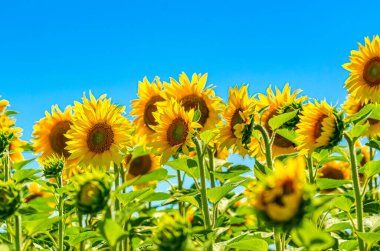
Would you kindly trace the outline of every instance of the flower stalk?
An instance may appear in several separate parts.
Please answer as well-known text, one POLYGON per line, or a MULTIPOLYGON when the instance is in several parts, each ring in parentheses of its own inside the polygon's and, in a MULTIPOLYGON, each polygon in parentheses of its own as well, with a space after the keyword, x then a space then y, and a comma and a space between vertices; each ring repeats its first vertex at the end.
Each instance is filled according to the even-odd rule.
POLYGON ((261 125, 259 124, 255 124, 254 127, 254 129, 259 131, 261 134, 263 138, 265 149, 265 154, 267 165, 270 170, 273 170, 273 163, 271 146, 271 142, 269 138, 269 135, 265 128, 261 125))
MULTIPOLYGON (((63 251, 64 249, 64 209, 64 204, 63 195, 61 194, 59 194, 59 198, 58 207, 59 217, 58 228, 59 234, 58 245, 59 245, 58 249, 59 251, 63 251)), ((62 175, 60 175, 55 179, 57 180, 58 188, 62 188, 63 184, 62 175)))

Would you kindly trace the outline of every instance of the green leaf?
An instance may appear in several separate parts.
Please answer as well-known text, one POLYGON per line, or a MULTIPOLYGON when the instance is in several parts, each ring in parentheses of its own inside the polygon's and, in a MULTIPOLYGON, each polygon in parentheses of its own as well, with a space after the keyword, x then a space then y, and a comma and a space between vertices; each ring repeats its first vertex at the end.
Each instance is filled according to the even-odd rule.
POLYGON ((189 203, 194 206, 198 208, 200 208, 199 203, 196 199, 195 197, 191 196, 184 196, 176 198, 180 201, 189 203))
POLYGON ((346 251, 353 251, 358 249, 358 241, 356 240, 350 240, 340 243, 339 248, 339 250, 346 251))
POLYGON ((142 176, 134 182, 133 182, 132 186, 133 185, 143 184, 151 181, 157 181, 166 180, 168 176, 168 172, 167 170, 163 168, 160 168, 142 176))
POLYGON ((370 203, 365 203, 363 207, 364 212, 371 213, 373 213, 378 214, 380 210, 380 201, 376 200, 377 201, 368 202, 370 203))
POLYGON ((380 141, 375 139, 371 139, 370 141, 365 144, 368 146, 374 148, 378 150, 380 150, 380 141))
POLYGON ((101 232, 104 237, 108 242, 111 247, 113 247, 117 244, 118 240, 126 234, 124 231, 114 220, 110 219, 106 219, 101 226, 101 232))
POLYGON ((337 223, 336 223, 326 228, 325 231, 328 232, 340 231, 350 229, 352 229, 352 227, 350 223, 348 222, 339 222, 337 223))
POLYGON ((154 192, 154 193, 147 195, 149 196, 144 197, 144 201, 148 202, 159 201, 166 200, 170 198, 171 197, 170 194, 162 192, 154 192))
POLYGON ((58 222, 59 218, 60 217, 54 217, 52 218, 41 218, 36 220, 24 221, 23 220, 23 225, 25 229, 29 236, 39 232, 43 232, 51 228, 54 223, 58 222))
POLYGON ((126 205, 133 201, 135 199, 139 197, 150 190, 152 190, 149 188, 144 188, 146 189, 141 189, 134 191, 133 191, 126 193, 121 193, 116 195, 116 196, 122 204, 126 205))
POLYGON ((198 107, 194 112, 193 122, 198 122, 200 120, 201 116, 202 115, 200 110, 199 109, 198 107))
POLYGON ((217 136, 219 134, 214 130, 216 129, 210 129, 212 130, 207 130, 201 133, 200 136, 201 140, 206 144, 207 144, 217 136))
POLYGON ((166 165, 171 167, 176 170, 184 171, 187 175, 192 176, 194 176, 195 168, 193 167, 197 167, 197 163, 195 160, 188 158, 180 158, 175 160, 167 162, 166 165))
POLYGON ((214 172, 215 176, 216 177, 220 180, 226 180, 240 175, 251 171, 251 170, 248 166, 242 165, 235 165, 228 168, 226 172, 214 172))
POLYGON ((380 160, 374 160, 376 161, 371 161, 365 164, 363 168, 362 168, 364 173, 367 179, 368 178, 369 178, 379 173, 380 173, 380 160))
POLYGON ((353 126, 353 127, 348 133, 349 136, 354 139, 354 138, 358 138, 364 135, 365 132, 367 132, 370 125, 369 122, 367 122, 363 125, 361 124, 357 124, 353 126))
POLYGON ((207 195, 210 201, 214 204, 215 204, 221 200, 224 196, 234 189, 245 181, 245 180, 240 182, 234 183, 227 183, 220 187, 216 187, 207 189, 207 195))
POLYGON ((11 251, 11 250, 9 246, 5 244, 0 244, 0 251, 11 251))
POLYGON ((316 180, 316 183, 317 185, 321 190, 330 189, 336 188, 344 185, 349 184, 352 182, 348 180, 339 180, 324 178, 320 178, 316 180))
POLYGON ((12 169, 17 170, 21 169, 28 164, 34 161, 37 158, 30 158, 32 159, 28 159, 20 162, 15 162, 17 163, 12 164, 12 169))
POLYGON ((19 114, 19 112, 11 110, 8 110, 4 112, 5 117, 6 116, 10 116, 17 115, 19 114))
POLYGON ((372 246, 378 242, 380 241, 380 233, 374 232, 368 232, 362 233, 364 232, 357 232, 358 236, 365 242, 371 246, 372 246))
POLYGON ((72 235, 68 235, 68 237, 69 237, 67 241, 70 246, 74 246, 78 244, 83 241, 94 238, 96 238, 100 237, 99 233, 95 231, 87 231, 85 232, 79 233, 72 235))
POLYGON ((268 123, 271 128, 273 131, 279 128, 284 124, 295 117, 297 115, 298 111, 299 110, 295 110, 295 111, 290 112, 275 116, 270 119, 268 123))
POLYGON ((19 183, 25 180, 33 177, 36 173, 40 172, 39 170, 33 169, 23 169, 21 170, 17 170, 14 174, 14 179, 15 179, 17 183, 19 183))
POLYGON ((264 251, 268 250, 268 244, 265 240, 259 239, 245 239, 243 240, 231 243, 227 245, 228 248, 239 249, 257 251, 264 251))
POLYGON ((349 123, 358 124, 362 123, 369 118, 373 110, 373 106, 371 105, 366 105, 356 113, 350 117, 349 122, 349 123))
POLYGON ((291 130, 284 128, 283 129, 279 129, 275 132, 279 135, 292 142, 293 143, 297 144, 296 139, 297 135, 295 131, 296 130, 291 130))
POLYGON ((342 196, 335 198, 332 203, 333 207, 339 208, 340 209, 346 212, 349 212, 354 203, 353 199, 349 197, 345 196, 342 196))

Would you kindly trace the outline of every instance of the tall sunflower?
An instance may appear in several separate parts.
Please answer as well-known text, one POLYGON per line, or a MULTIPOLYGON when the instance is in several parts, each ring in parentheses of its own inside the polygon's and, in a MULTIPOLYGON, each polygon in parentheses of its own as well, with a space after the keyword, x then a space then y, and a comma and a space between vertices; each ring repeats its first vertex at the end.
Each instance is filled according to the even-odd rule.
POLYGON ((51 108, 51 114, 46 111, 45 113, 45 117, 38 121, 34 126, 34 130, 32 134, 34 138, 31 140, 34 144, 35 149, 35 153, 42 153, 39 159, 42 160, 54 154, 65 157, 66 160, 70 155, 70 154, 66 149, 68 139, 65 135, 70 128, 71 123, 72 119, 72 106, 67 106, 63 113, 59 108, 57 104, 51 108))
POLYGON ((83 103, 75 102, 73 122, 69 130, 65 135, 68 138, 66 150, 71 154, 69 159, 78 159, 79 165, 98 167, 109 167, 111 161, 119 165, 124 157, 119 152, 130 145, 130 132, 131 126, 129 121, 121 114, 125 111, 125 107, 112 104, 111 99, 107 99, 105 94, 96 99, 90 91, 90 100, 85 95, 82 99, 83 103))
MULTIPOLYGON (((353 96, 352 95, 348 95, 347 99, 343 105, 343 108, 347 115, 350 117, 361 110, 365 105, 366 104, 362 103, 353 96)), ((372 119, 370 118, 367 120, 369 124, 370 125, 368 129, 363 135, 369 137, 367 138, 372 138, 380 136, 380 121, 378 120, 372 119)))
POLYGON ((363 45, 359 43, 359 51, 351 50, 350 62, 343 65, 343 67, 350 72, 350 76, 345 83, 345 88, 347 88, 348 92, 352 95, 362 103, 373 102, 380 102, 380 39, 377 34, 371 41, 368 36, 365 39, 365 44, 363 45))
POLYGON ((153 116, 153 112, 157 111, 157 107, 156 103, 165 100, 163 90, 163 86, 158 77, 156 77, 155 80, 150 83, 147 78, 143 78, 143 82, 139 82, 138 90, 138 94, 139 99, 132 101, 132 108, 131 115, 135 117, 133 124, 136 129, 136 136, 143 145, 148 144, 153 137, 155 132, 152 127, 157 125, 157 122, 153 116))
POLYGON ((344 126, 343 121, 342 114, 338 114, 334 107, 334 109, 324 101, 321 102, 315 101, 315 103, 310 103, 304 106, 296 131, 297 135, 296 141, 298 142, 298 149, 303 153, 311 152, 320 149, 329 149, 338 144, 342 138, 344 126))
POLYGON ((215 128, 215 126, 220 120, 219 113, 223 107, 222 103, 221 98, 215 96, 214 90, 210 88, 205 88, 207 80, 207 74, 202 75, 193 73, 191 81, 185 73, 181 73, 179 77, 179 83, 171 77, 170 84, 165 83, 165 88, 168 98, 174 98, 178 100, 186 111, 199 109, 201 114, 200 118, 198 122, 202 127, 202 131, 215 128))
MULTIPOLYGON (((243 143, 243 133, 245 128, 251 124, 251 118, 254 113, 254 103, 253 99, 249 97, 248 92, 248 85, 243 85, 239 90, 238 87, 230 88, 229 93, 229 97, 227 106, 223 113, 223 117, 226 123, 220 128, 218 140, 220 143, 220 147, 229 149, 232 148, 235 153, 238 153, 243 156, 250 153, 252 151, 249 148, 248 144, 243 143)), ((254 152, 257 153, 258 149, 255 149, 254 152)))
MULTIPOLYGON (((299 120, 299 115, 302 109, 302 103, 308 98, 304 96, 298 98, 297 96, 301 91, 300 89, 296 90, 292 93, 288 82, 284 87, 282 91, 276 87, 274 92, 270 86, 267 90, 267 94, 258 94, 257 107, 256 105, 257 110, 262 110, 260 109, 266 108, 261 117, 257 116, 256 117, 257 124, 261 118, 261 123, 265 128, 271 137, 273 133, 269 124, 269 120, 275 116, 285 113, 298 110, 298 112, 296 116, 281 127, 291 130, 295 130, 297 124, 299 120)), ((283 154, 287 154, 291 153, 296 152, 296 144, 276 133, 273 143, 272 148, 273 157, 283 154)))
POLYGON ((155 147, 158 153, 162 153, 161 163, 165 163, 169 158, 179 150, 182 150, 185 154, 189 154, 189 148, 194 146, 192 139, 192 137, 196 129, 201 128, 200 124, 194 121, 194 110, 185 111, 185 109, 175 100, 172 98, 164 102, 159 102, 157 105, 157 111, 152 113, 158 124, 152 128, 156 131, 155 140, 151 144, 151 146, 155 147))

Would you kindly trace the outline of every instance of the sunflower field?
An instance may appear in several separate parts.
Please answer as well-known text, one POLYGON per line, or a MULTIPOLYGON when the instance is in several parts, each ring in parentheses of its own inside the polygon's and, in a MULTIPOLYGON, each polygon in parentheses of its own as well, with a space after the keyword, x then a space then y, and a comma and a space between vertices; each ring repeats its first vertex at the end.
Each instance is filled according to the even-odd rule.
POLYGON ((248 85, 231 87, 227 102, 216 96, 212 85, 207 84, 207 74, 179 75, 179 79, 171 78, 166 82, 157 77, 151 83, 146 77, 138 84, 137 98, 131 101, 132 113, 125 114, 126 105, 114 104, 105 94, 97 98, 90 92, 64 109, 55 105, 34 125, 31 142, 22 141, 22 129, 16 125, 17 112, 9 109, 9 100, 1 99, 0 105, 0 250, 111 250, 216 251, 239 250, 361 250, 380 250, 380 160, 375 160, 380 146, 380 37, 375 36, 351 52, 348 63, 342 66, 349 72, 345 84, 348 94, 345 104, 332 106, 325 101, 303 96, 300 90, 292 90, 288 83, 283 89, 269 87, 265 93, 248 94, 248 85), (253 161, 254 166, 232 163, 237 155, 253 161), (36 158, 24 159, 26 151, 35 154, 36 158))

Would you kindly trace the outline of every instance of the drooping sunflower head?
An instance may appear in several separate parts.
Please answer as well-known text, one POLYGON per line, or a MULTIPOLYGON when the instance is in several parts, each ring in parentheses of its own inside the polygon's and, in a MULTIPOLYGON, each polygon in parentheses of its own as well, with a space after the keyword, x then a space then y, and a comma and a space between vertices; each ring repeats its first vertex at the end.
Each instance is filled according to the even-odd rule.
MULTIPOLYGON (((160 157, 153 154, 146 154, 142 155, 136 156, 135 157, 132 155, 128 155, 124 160, 124 168, 126 169, 127 173, 127 180, 140 176, 147 174, 161 167, 160 162, 160 157)), ((155 184, 155 182, 150 182, 148 183, 138 187, 144 187, 150 185, 155 184)))
POLYGON ((310 103, 304 106, 304 108, 300 116, 300 120, 297 126, 296 134, 297 133, 298 150, 301 150, 301 154, 321 149, 330 149, 338 144, 342 139, 344 127, 343 118, 342 114, 340 114, 333 108, 324 101, 321 102, 315 101, 315 103, 310 103))
POLYGON ((353 50, 351 51, 350 62, 343 65, 344 68, 350 72, 350 76, 345 83, 345 88, 347 88, 348 92, 361 102, 363 103, 372 102, 380 102, 380 39, 377 34, 371 41, 369 37, 365 37, 365 44, 363 45, 359 43, 359 51, 353 50))
POLYGON ((301 206, 303 202, 303 198, 305 187, 305 162, 303 158, 289 159, 286 164, 280 161, 275 161, 275 170, 273 174, 268 176, 266 180, 260 181, 254 190, 255 198, 253 205, 256 209, 265 214, 269 220, 280 223, 288 222, 294 219, 298 220, 296 216, 300 211, 301 206))
POLYGON ((124 157, 119 152, 130 146, 130 135, 131 125, 127 118, 122 115, 126 107, 116 105, 111 103, 111 99, 107 99, 105 94, 96 99, 90 92, 90 101, 84 95, 83 99, 83 103, 75 102, 73 121, 69 131, 64 135, 68 138, 66 150, 71 154, 69 159, 78 159, 80 165, 96 167, 104 167, 109 168, 111 161, 119 165, 124 157))
POLYGON ((325 164, 324 164, 322 168, 318 169, 318 175, 320 178, 324 178, 342 180, 347 180, 351 179, 350 167, 348 162, 344 161, 331 161, 325 164))
POLYGON ((245 143, 243 139, 245 129, 251 124, 251 119, 254 114, 255 105, 253 99, 249 97, 248 92, 248 85, 242 85, 240 89, 236 86, 234 88, 230 88, 229 93, 228 105, 227 106, 223 113, 223 117, 226 123, 220 128, 218 140, 221 148, 233 149, 233 151, 238 153, 243 156, 249 153, 251 149, 249 149, 248 144, 245 143))
POLYGON ((184 107, 185 111, 195 110, 199 109, 201 115, 198 122, 202 127, 202 131, 215 128, 214 127, 220 120, 219 114, 223 106, 221 99, 218 97, 216 97, 213 89, 206 87, 207 74, 202 75, 194 73, 192 76, 191 81, 185 73, 181 73, 179 77, 179 82, 172 78, 170 80, 170 84, 165 83, 165 88, 168 98, 174 98, 184 107))
MULTIPOLYGON (((255 119, 259 124, 259 120, 267 131, 271 137, 273 133, 269 124, 269 120, 275 116, 291 112, 296 111, 296 115, 290 120, 283 124, 281 128, 290 130, 294 131, 296 129, 296 125, 299 121, 299 116, 302 110, 302 104, 308 98, 304 96, 300 97, 297 97, 301 90, 299 89, 291 93, 291 89, 288 83, 287 83, 282 91, 276 87, 274 92, 270 86, 267 90, 267 94, 258 94, 257 106, 256 107, 257 110, 266 109, 259 118, 258 114, 255 119)), ((274 158, 275 157, 282 154, 287 154, 291 153, 296 152, 296 144, 277 133, 273 142, 272 150, 274 158)))
POLYGON ((157 122, 153 116, 153 112, 157 111, 157 102, 165 101, 165 97, 163 89, 163 85, 157 76, 151 84, 145 76, 142 82, 139 82, 138 91, 139 100, 133 100, 131 106, 132 108, 131 115, 135 117, 133 123, 136 128, 136 137, 138 137, 140 142, 144 145, 150 141, 154 133, 153 126, 157 126, 157 122))
MULTIPOLYGON (((363 109, 366 104, 362 103, 352 95, 348 95, 347 99, 343 105, 343 108, 346 113, 348 118, 352 117, 354 115, 363 109)), ((368 138, 372 138, 380 136, 380 121, 375 119, 369 118, 367 120, 368 124, 369 122, 369 127, 365 133, 364 132, 364 136, 367 136, 368 138)), ((371 102, 366 103, 370 105, 371 102)))
POLYGON ((65 135, 70 128, 72 121, 72 106, 67 106, 64 112, 61 111, 57 105, 51 107, 51 114, 46 111, 45 113, 45 117, 38 121, 34 126, 34 130, 32 134, 34 138, 31 140, 34 144, 35 152, 36 154, 42 153, 38 160, 41 162, 48 157, 55 154, 65 157, 67 159, 71 154, 65 149, 67 145, 67 138, 65 135))
POLYGON ((182 151, 187 155, 189 152, 189 148, 194 146, 192 138, 197 129, 201 128, 200 124, 194 121, 194 110, 185 111, 184 107, 180 105, 177 101, 172 98, 164 102, 159 102, 157 105, 157 111, 153 113, 154 117, 158 123, 158 124, 152 128, 156 131, 155 140, 150 144, 156 149, 158 153, 162 154, 161 162, 163 163, 169 159, 174 154, 178 151, 182 151))

